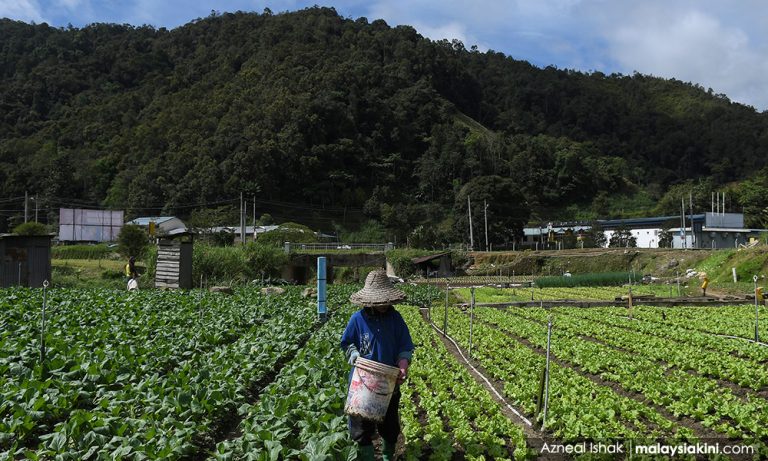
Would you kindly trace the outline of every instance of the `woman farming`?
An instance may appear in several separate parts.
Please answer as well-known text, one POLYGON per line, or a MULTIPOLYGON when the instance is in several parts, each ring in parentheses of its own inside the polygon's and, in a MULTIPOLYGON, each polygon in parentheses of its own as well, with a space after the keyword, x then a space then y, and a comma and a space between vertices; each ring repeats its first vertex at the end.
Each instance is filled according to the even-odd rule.
POLYGON ((400 430, 399 415, 400 385, 405 380, 414 348, 408 327, 399 312, 392 305, 404 301, 405 295, 402 291, 395 289, 384 270, 374 270, 367 275, 364 288, 352 295, 349 301, 363 308, 352 315, 341 339, 341 346, 350 365, 354 366, 356 360, 360 357, 399 368, 400 374, 383 422, 378 423, 353 415, 349 415, 349 429, 351 438, 357 443, 357 458, 362 461, 374 460, 374 452, 372 438, 377 430, 382 439, 383 460, 388 461, 394 459, 395 448, 400 430))

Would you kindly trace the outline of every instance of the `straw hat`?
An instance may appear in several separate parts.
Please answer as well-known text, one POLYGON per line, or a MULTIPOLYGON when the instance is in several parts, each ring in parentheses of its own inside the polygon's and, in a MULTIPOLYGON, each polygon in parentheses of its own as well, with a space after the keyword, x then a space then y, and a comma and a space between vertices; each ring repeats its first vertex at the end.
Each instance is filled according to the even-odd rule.
POLYGON ((396 304, 405 300, 406 296, 403 292, 395 288, 383 269, 378 269, 371 272, 367 275, 364 288, 350 296, 350 301, 354 304, 365 307, 372 307, 396 304))

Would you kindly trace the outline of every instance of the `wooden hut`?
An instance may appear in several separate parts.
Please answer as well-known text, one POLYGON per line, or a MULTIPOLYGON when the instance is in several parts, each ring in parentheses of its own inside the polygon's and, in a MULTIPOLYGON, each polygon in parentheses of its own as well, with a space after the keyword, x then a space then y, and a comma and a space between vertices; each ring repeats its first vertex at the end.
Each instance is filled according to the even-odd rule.
POLYGON ((444 277, 451 276, 453 273, 451 261, 451 255, 449 251, 437 254, 429 255, 421 257, 412 258, 412 263, 417 267, 419 272, 425 277, 444 277))
POLYGON ((158 249, 155 276, 155 287, 158 288, 192 289, 193 234, 186 232, 179 232, 174 234, 170 233, 158 240, 158 249))
POLYGON ((37 235, 33 236, 12 234, 0 234, 0 287, 21 286, 38 288, 43 286, 43 282, 51 279, 51 243, 52 235, 37 235))

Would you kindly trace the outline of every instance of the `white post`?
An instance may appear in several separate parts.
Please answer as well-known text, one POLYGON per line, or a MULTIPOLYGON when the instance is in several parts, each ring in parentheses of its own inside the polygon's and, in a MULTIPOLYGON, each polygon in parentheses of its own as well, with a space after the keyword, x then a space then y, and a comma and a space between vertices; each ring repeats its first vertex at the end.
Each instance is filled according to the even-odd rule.
POLYGON ((737 281, 737 276, 736 269, 734 266, 732 269, 732 274, 733 282, 736 283, 737 281))
POLYGON ((754 274, 753 278, 754 286, 755 308, 755 342, 759 343, 759 306, 757 292, 757 284, 758 276, 754 274))
POLYGON ((694 230, 693 217, 692 193, 693 192, 689 192, 689 219, 691 226, 691 235, 692 239, 691 244, 691 248, 696 248, 695 242, 696 238, 694 230))
POLYGON ((45 373, 43 363, 46 357, 45 333, 46 321, 46 314, 47 294, 48 280, 43 281, 43 301, 41 313, 41 322, 40 345, 40 358, 42 373, 45 373))
POLYGON ((543 414, 542 427, 543 430, 546 425, 546 420, 548 408, 549 392, 549 381, 550 359, 551 342, 552 324, 552 319, 551 314, 548 321, 547 346, 546 354, 545 377, 545 393, 543 414))
POLYGON ((470 292, 471 291, 470 317, 470 324, 469 345, 468 354, 471 359, 472 356, 473 334, 473 319, 474 315, 475 297, 475 288, 471 286, 470 292))
POLYGON ((448 310, 449 286, 449 285, 446 281, 445 301, 444 310, 444 314, 443 335, 446 336, 447 334, 448 314, 447 310, 448 310))

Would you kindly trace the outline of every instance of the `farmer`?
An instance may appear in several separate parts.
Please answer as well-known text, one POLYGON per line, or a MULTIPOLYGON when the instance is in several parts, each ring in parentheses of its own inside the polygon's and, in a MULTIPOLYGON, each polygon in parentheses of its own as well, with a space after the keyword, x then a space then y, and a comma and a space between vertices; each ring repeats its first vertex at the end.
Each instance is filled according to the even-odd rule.
POLYGON ((702 282, 701 286, 702 292, 702 296, 706 296, 706 290, 710 281, 706 273, 702 273, 702 282))
POLYGON ((349 301, 363 308, 352 315, 341 339, 341 346, 350 365, 354 366, 356 360, 360 357, 400 368, 397 383, 382 424, 367 420, 357 416, 349 415, 349 429, 351 438, 357 443, 357 459, 361 461, 375 460, 372 439, 377 430, 382 439, 383 460, 388 461, 394 459, 395 448, 400 430, 399 413, 400 385, 406 378, 414 347, 408 327, 399 312, 394 309, 393 305, 405 300, 405 293, 394 288, 385 271, 381 269, 370 272, 366 278, 364 288, 352 295, 349 301))
POLYGON ((125 274, 128 285, 128 290, 134 290, 138 289, 138 285, 137 281, 138 275, 135 264, 135 257, 131 256, 128 262, 125 267, 125 274))

